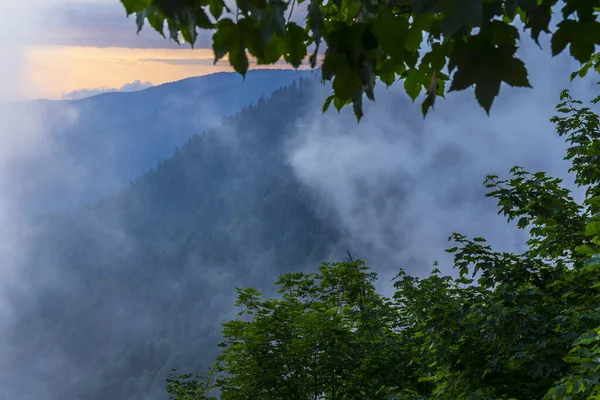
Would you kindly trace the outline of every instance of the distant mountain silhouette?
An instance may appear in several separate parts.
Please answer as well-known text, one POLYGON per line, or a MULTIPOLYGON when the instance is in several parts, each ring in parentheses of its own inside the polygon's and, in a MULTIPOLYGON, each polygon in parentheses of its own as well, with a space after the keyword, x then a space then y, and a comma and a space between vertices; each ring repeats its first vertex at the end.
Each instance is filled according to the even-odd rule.
POLYGON ((186 142, 192 135, 201 133, 205 129, 220 125, 223 117, 234 113, 300 77, 309 77, 315 72, 287 70, 254 70, 249 72, 244 80, 239 74, 222 72, 155 86, 141 91, 125 93, 106 93, 78 100, 58 101, 40 100, 0 106, 0 119, 12 121, 8 129, 13 129, 12 137, 31 136, 30 130, 39 130, 38 136, 49 136, 45 139, 33 135, 39 146, 31 145, 35 150, 21 156, 18 163, 11 171, 11 179, 20 183, 16 202, 22 212, 38 214, 51 211, 58 211, 92 203, 119 190, 161 161, 171 156, 175 148, 186 142))

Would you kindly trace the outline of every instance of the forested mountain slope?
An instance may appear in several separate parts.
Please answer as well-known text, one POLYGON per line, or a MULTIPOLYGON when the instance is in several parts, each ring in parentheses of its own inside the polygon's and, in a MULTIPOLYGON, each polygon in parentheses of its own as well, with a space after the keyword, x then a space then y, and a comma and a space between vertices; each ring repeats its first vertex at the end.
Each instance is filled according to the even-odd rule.
POLYGON ((282 148, 293 121, 308 105, 314 79, 278 91, 268 100, 247 108, 225 122, 222 127, 192 138, 171 157, 119 194, 87 209, 42 218, 26 262, 32 293, 18 299, 22 313, 10 339, 13 353, 3 359, 19 360, 0 381, 21 382, 23 399, 42 394, 46 399, 127 400, 156 398, 164 392, 164 379, 170 368, 203 367, 214 354, 220 329, 218 322, 231 312, 235 285, 262 285, 281 272, 311 267, 325 259, 344 255, 342 248, 335 250, 340 234, 317 214, 309 193, 294 178, 282 148), (37 383, 33 385, 18 376, 27 376, 37 383))

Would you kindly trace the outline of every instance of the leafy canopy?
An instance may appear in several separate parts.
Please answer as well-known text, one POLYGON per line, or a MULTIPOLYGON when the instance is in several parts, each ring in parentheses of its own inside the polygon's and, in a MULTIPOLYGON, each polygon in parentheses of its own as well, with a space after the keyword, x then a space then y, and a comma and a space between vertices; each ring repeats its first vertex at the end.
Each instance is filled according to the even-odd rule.
POLYGON ((579 400, 600 398, 600 117, 564 90, 557 111, 562 115, 552 118, 559 134, 570 144, 565 159, 569 160, 578 185, 587 189, 584 201, 578 204, 560 181, 541 172, 531 173, 515 166, 508 180, 489 175, 485 184, 498 203, 499 212, 530 233, 526 251, 521 254, 494 251, 483 238, 469 238, 456 232, 450 238, 456 245, 446 251, 453 254, 458 277, 442 276, 437 268, 427 278, 414 278, 401 270, 395 280, 395 293, 391 299, 377 293, 374 286, 376 276, 360 260, 323 264, 315 274, 295 273, 283 275, 278 281, 280 296, 266 299, 254 288, 237 289, 241 318, 224 323, 222 351, 209 378, 198 378, 194 386, 187 383, 188 376, 170 378, 170 393, 183 393, 173 399, 208 399, 211 386, 220 390, 220 399, 310 400, 314 399, 449 400, 462 399, 485 400, 579 400))
POLYGON ((596 0, 437 0, 237 0, 231 7, 223 0, 121 0, 128 15, 135 14, 139 33, 146 21, 163 36, 166 25, 169 38, 180 44, 180 38, 192 45, 196 42, 198 29, 213 30, 214 63, 227 55, 230 63, 236 71, 244 75, 249 68, 248 53, 263 65, 273 64, 282 58, 297 69, 308 54, 311 67, 316 67, 319 50, 326 47, 321 69, 323 80, 333 82, 333 93, 324 104, 324 111, 333 103, 338 110, 351 103, 358 120, 363 116, 362 105, 363 94, 374 101, 374 88, 377 78, 388 86, 401 79, 407 94, 414 100, 423 92, 427 93, 422 108, 424 116, 434 104, 437 95, 443 97, 446 91, 456 91, 474 87, 477 101, 488 113, 503 81, 510 86, 530 87, 527 69, 516 53, 521 36, 514 22, 521 21, 526 31, 537 43, 542 32, 550 33, 550 23, 553 10, 559 10, 557 29, 552 33, 551 48, 552 55, 558 55, 568 47, 571 55, 581 63, 588 63, 600 42, 600 2, 596 0), (303 26, 291 19, 292 12, 306 2, 306 18, 303 26))

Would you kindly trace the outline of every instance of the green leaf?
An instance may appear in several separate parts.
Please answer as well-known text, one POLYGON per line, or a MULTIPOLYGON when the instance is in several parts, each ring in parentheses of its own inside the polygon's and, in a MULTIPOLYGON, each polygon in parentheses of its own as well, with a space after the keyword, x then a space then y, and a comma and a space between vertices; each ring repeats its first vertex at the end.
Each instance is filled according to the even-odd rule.
MULTIPOLYGON (((181 29, 181 31, 183 38, 187 43, 194 44, 197 36, 196 25, 189 25, 185 24, 181 29)), ((169 27, 171 34, 171 38, 177 42, 178 42, 178 38, 176 41, 175 39, 178 35, 179 30, 178 25, 169 23, 169 27)))
POLYGON ((333 95, 328 96, 322 108, 322 112, 325 113, 328 109, 329 108, 331 103, 335 98, 336 97, 335 94, 333 95))
POLYGON ((515 39, 513 30, 505 27, 503 22, 497 20, 497 24, 491 24, 463 45, 455 47, 450 57, 450 67, 456 65, 457 69, 452 80, 450 91, 463 90, 471 86, 475 85, 475 95, 479 103, 488 114, 495 98, 499 92, 502 81, 512 86, 530 87, 525 66, 523 62, 515 57, 516 46, 509 44, 515 39), (490 48, 490 42, 498 46, 490 48))
MULTIPOLYGON (((557 30, 552 37, 551 42, 551 47, 552 55, 555 56, 561 53, 566 47, 569 44, 571 36, 571 32, 573 29, 572 23, 564 23, 568 21, 564 21, 559 24, 557 30)), ((575 21, 572 22, 575 23, 575 21)))
POLYGON ((268 9, 264 10, 260 9, 261 14, 260 19, 265 40, 267 40, 273 35, 284 36, 286 32, 286 22, 284 14, 286 9, 286 3, 280 0, 270 0, 268 9))
POLYGON ((362 86, 357 86, 354 93, 352 98, 353 110, 358 122, 362 119, 363 115, 362 105, 363 101, 363 95, 364 91, 362 86))
POLYGON ((280 59, 286 48, 285 38, 280 37, 276 35, 273 35, 270 40, 265 47, 264 62, 266 64, 272 64, 276 62, 280 59))
MULTIPOLYGON (((379 44, 382 48, 391 58, 395 62, 402 60, 406 50, 398 43, 402 43, 409 34, 408 27, 409 26, 407 17, 403 15, 395 16, 390 13, 385 13, 380 15, 377 21, 374 25, 372 31, 379 44)), ((406 46, 410 46, 410 42, 405 42, 406 46)), ((420 41, 418 45, 420 47, 420 41)))
POLYGON ((216 19, 220 18, 223 12, 224 6, 224 1, 222 0, 210 0, 209 7, 210 12, 212 16, 216 19))
POLYGON ((144 23, 146 19, 146 12, 144 11, 140 12, 137 12, 136 15, 136 19, 137 31, 138 35, 141 31, 143 27, 144 23))
POLYGON ((167 19, 167 29, 169 32, 169 38, 178 44, 181 44, 179 38, 179 26, 175 21, 167 19))
POLYGON ((584 62, 589 59, 589 58, 595 49, 595 43, 587 41, 578 41, 571 43, 570 52, 573 57, 580 62, 584 62))
POLYGON ((260 28, 256 25, 254 20, 250 18, 242 18, 237 24, 240 35, 244 40, 244 42, 249 52, 257 58, 260 64, 264 64, 261 61, 265 59, 266 48, 263 36, 260 28))
POLYGON ((430 97, 426 97, 421 106, 422 114, 425 119, 426 116, 430 108, 433 108, 433 103, 430 97))
POLYGON ((432 69, 439 72, 443 70, 446 63, 446 59, 448 55, 448 46, 438 43, 433 43, 431 46, 431 50, 424 55, 421 62, 420 69, 427 65, 430 65, 432 69))
POLYGON ((514 57, 507 57, 504 62, 503 72, 501 76, 505 83, 511 86, 516 87, 524 87, 531 88, 528 77, 527 71, 525 65, 521 60, 514 57))
POLYGON ((506 15, 509 19, 511 21, 513 20, 516 14, 517 9, 518 5, 518 0, 507 0, 505 3, 505 7, 504 11, 506 15))
POLYGON ((557 31, 554 34, 551 41, 551 47, 553 56, 560 54, 570 43, 570 53, 575 59, 582 63, 587 62, 591 57, 595 49, 595 45, 600 44, 600 22, 596 20, 590 21, 578 21, 567 19, 559 23, 557 31))
POLYGON ((598 341, 600 340, 600 336, 596 330, 590 330, 580 335, 572 345, 576 346, 584 344, 589 344, 593 342, 598 341))
POLYGON ((307 30, 311 30, 309 31, 312 32, 312 40, 315 45, 314 51, 310 58, 311 69, 316 67, 318 51, 319 51, 320 45, 322 38, 322 34, 324 23, 324 18, 320 6, 322 4, 321 0, 310 0, 308 7, 307 22, 307 30))
POLYGON ((352 103, 352 99, 351 98, 343 99, 338 96, 335 96, 333 100, 334 107, 335 107, 338 112, 339 113, 343 107, 347 105, 352 103))
POLYGON ((362 84, 362 90, 364 93, 370 100, 374 101, 374 89, 376 82, 376 69, 375 62, 371 59, 364 60, 363 65, 360 71, 360 77, 362 84))
POLYGON ((351 99, 354 94, 356 90, 357 86, 362 86, 359 78, 356 72, 349 69, 345 69, 338 72, 338 73, 334 78, 332 83, 332 87, 336 96, 343 100, 347 100, 351 99))
POLYGON ((551 19, 552 12, 551 7, 546 5, 542 4, 527 13, 527 21, 525 27, 531 29, 531 36, 539 46, 539 37, 541 32, 550 33, 549 26, 551 19))
POLYGON ((407 93, 414 102, 421 92, 423 85, 422 87, 421 81, 421 77, 419 73, 416 69, 412 68, 405 73, 404 82, 404 87, 407 93))
POLYGON ((160 11, 153 7, 146 10, 146 17, 148 21, 152 28, 154 28, 158 32, 164 37, 166 38, 164 33, 165 17, 160 11))
POLYGON ((447 37, 451 37, 459 31, 468 27, 481 27, 483 23, 483 0, 467 0, 458 4, 452 1, 414 0, 413 7, 415 14, 418 17, 423 14, 431 14, 440 13, 444 15, 442 26, 442 33, 447 37))
POLYGON ((585 232, 586 236, 590 236, 599 235, 600 233, 600 221, 595 221, 588 223, 586 226, 585 232))
MULTIPOLYGON (((195 14, 195 25, 200 28, 203 29, 211 29, 215 27, 215 26, 206 13, 202 8, 198 8, 198 9, 195 14)), ((189 30, 194 32, 193 39, 195 40, 196 37, 195 32, 195 28, 196 27, 192 28, 190 23, 190 28, 189 30)), ((191 34, 190 39, 192 36, 191 34)), ((184 31, 186 30, 181 30, 184 31)), ((193 43, 195 42, 190 42, 193 43)))
POLYGON ((597 250, 593 249, 587 245, 580 245, 575 248, 575 251, 581 254, 583 254, 590 255, 595 253, 596 251, 597 250))
POLYGON ((289 22, 286 27, 285 40, 286 46, 285 48, 284 59, 295 68, 299 67, 307 53, 305 42, 307 38, 305 30, 293 22, 289 22))
POLYGON ((229 53, 229 61, 234 70, 244 76, 248 70, 249 64, 246 52, 246 45, 242 37, 239 26, 229 19, 221 19, 217 25, 217 30, 213 36, 213 49, 215 56, 214 64, 226 54, 229 53))
POLYGON ((121 0, 121 2, 125 8, 127 15, 132 15, 130 14, 142 12, 146 9, 151 6, 151 0, 121 0))
POLYGON ((379 76, 381 81, 387 85, 388 87, 393 84, 396 80, 395 65, 391 59, 388 58, 380 61, 377 67, 377 73, 379 76))
POLYGON ((595 271, 600 270, 600 254, 594 254, 588 258, 585 263, 585 269, 588 271, 595 271))
POLYGON ((219 21, 216 27, 217 29, 213 36, 213 37, 214 65, 229 52, 231 47, 237 41, 237 27, 233 21, 227 18, 226 18, 219 21))

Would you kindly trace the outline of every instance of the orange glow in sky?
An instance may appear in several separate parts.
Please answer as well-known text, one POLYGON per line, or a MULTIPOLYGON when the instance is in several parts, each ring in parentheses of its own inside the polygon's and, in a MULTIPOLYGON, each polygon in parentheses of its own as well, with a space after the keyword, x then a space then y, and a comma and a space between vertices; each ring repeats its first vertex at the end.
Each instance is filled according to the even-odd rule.
MULTIPOLYGON (((28 48, 26 56, 28 72, 34 91, 31 95, 36 98, 60 99, 64 93, 82 89, 117 88, 134 81, 150 82, 155 85, 194 76, 203 75, 221 71, 232 71, 226 59, 213 66, 212 49, 155 49, 107 48, 68 46, 37 46, 28 48)), ((268 68, 291 68, 283 63, 268 68)), ((255 64, 252 68, 258 68, 255 64)))

